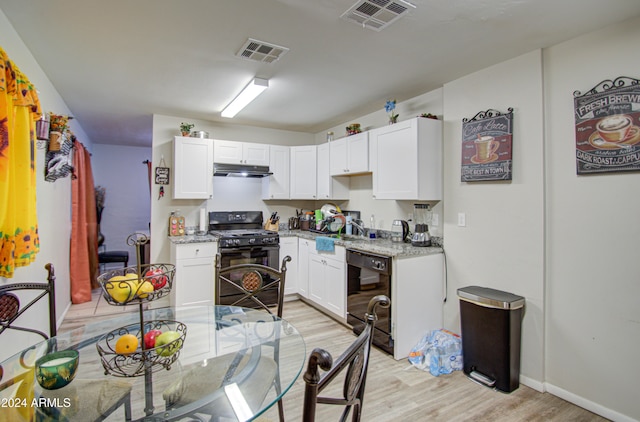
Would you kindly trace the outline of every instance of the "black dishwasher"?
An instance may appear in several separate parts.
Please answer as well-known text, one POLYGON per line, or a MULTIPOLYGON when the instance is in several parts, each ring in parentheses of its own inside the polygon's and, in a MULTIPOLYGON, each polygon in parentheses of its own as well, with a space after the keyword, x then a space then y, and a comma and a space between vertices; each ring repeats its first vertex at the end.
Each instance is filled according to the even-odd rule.
MULTIPOLYGON (((391 299, 391 277, 392 257, 354 250, 348 248, 346 252, 347 272, 347 323, 353 327, 353 332, 357 335, 361 333, 364 327, 364 317, 367 311, 369 301, 376 295, 385 295, 391 299)), ((391 307, 387 308, 378 307, 376 311, 378 317, 373 335, 373 344, 393 356, 393 341, 391 333, 391 307)))

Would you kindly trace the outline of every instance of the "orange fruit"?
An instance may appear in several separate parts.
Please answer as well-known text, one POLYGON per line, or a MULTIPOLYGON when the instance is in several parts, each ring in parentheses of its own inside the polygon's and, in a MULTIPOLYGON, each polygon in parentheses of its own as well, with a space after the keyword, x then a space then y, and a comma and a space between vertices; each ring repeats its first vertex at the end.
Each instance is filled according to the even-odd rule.
POLYGON ((115 353, 123 355, 128 355, 134 352, 138 348, 139 340, 135 335, 131 334, 125 334, 120 337, 116 342, 115 347, 115 353))

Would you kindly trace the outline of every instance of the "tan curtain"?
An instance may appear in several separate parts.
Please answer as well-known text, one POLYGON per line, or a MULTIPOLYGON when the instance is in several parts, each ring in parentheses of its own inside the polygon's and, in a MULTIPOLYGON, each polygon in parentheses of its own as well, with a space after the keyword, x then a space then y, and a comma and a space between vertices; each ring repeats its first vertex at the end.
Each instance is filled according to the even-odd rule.
POLYGON ((8 58, 4 50, 0 47, 0 277, 12 278, 16 267, 26 266, 33 262, 39 250, 39 242, 36 206, 35 134, 35 121, 41 117, 40 105, 35 88, 8 58))
POLYGON ((96 204, 94 183, 91 166, 90 154, 80 142, 74 141, 75 152, 73 161, 74 175, 72 182, 72 224, 71 235, 70 268, 71 299, 74 304, 91 301, 91 289, 98 287, 96 278, 98 270, 98 239, 96 204))

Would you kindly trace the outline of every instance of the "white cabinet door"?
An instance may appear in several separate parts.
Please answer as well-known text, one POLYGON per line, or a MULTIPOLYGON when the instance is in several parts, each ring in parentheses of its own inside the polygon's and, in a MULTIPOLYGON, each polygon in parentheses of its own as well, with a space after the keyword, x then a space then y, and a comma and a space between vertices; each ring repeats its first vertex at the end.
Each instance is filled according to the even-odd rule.
POLYGON ((376 199, 415 200, 442 200, 442 121, 424 118, 415 118, 409 120, 370 131, 373 196, 376 199))
POLYGON ((244 164, 264 166, 268 166, 270 163, 270 152, 269 145, 265 144, 249 143, 243 143, 243 156, 244 164))
POLYGON ((330 174, 330 145, 334 142, 322 144, 317 146, 317 199, 349 199, 349 181, 348 177, 341 176, 339 177, 332 177, 330 174))
POLYGON ((207 199, 212 197, 213 175, 213 141, 210 139, 206 139, 187 137, 175 137, 174 141, 173 194, 173 199, 207 199))
POLYGON ((269 152, 269 166, 270 170, 273 174, 267 177, 262 177, 262 199, 289 199, 290 195, 290 148, 287 146, 281 146, 271 145, 269 152))
POLYGON ((176 281, 176 286, 174 287, 175 299, 175 306, 200 305, 214 305, 214 257, 197 259, 181 260, 176 263, 176 274, 180 274, 176 281))
POLYGON ((243 159, 243 150, 242 143, 233 141, 221 140, 216 139, 214 142, 214 160, 216 163, 237 164, 241 164, 243 159))
POLYGON ((316 146, 296 146, 290 148, 290 199, 316 199, 316 177, 317 179, 316 169, 317 165, 316 160, 316 146))
POLYGON ((346 292, 347 288, 346 283, 346 252, 344 247, 336 246, 335 252, 319 252, 315 250, 315 242, 311 242, 309 253, 309 275, 308 298, 318 305, 342 319, 346 318, 346 292))
POLYGON ((298 293, 298 265, 299 261, 298 256, 298 244, 299 242, 297 237, 280 237, 280 266, 284 257, 289 256, 291 257, 291 261, 287 263, 287 269, 285 283, 285 294, 293 294, 298 293))
POLYGON ((332 176, 359 174, 370 172, 369 163, 369 132, 363 132, 358 134, 336 140, 330 143, 331 147, 331 162, 330 171, 332 176))
POLYGON ((369 135, 367 131, 348 138, 347 149, 348 162, 347 171, 348 174, 357 174, 369 172, 369 135))
POLYGON ((269 165, 269 145, 265 144, 232 141, 216 139, 214 143, 214 159, 216 163, 258 165, 265 166, 269 165))
POLYGON ((309 253, 309 291, 308 298, 310 299, 320 306, 326 307, 325 303, 326 299, 326 260, 322 257, 314 253, 309 253))
POLYGON ((171 244, 171 259, 176 268, 170 300, 172 306, 203 305, 213 305, 215 300, 215 284, 214 280, 215 268, 215 255, 217 251, 217 243, 208 242, 207 243, 171 244))
POLYGON ((342 176, 348 172, 347 149, 347 138, 341 138, 329 143, 330 147, 330 174, 333 176, 342 176))
POLYGON ((311 248, 315 248, 315 242, 305 239, 299 239, 298 247, 299 245, 298 254, 298 294, 303 297, 307 298, 309 294, 309 253, 311 248))
POLYGON ((325 258, 325 273, 324 273, 326 289, 325 294, 325 307, 332 312, 342 318, 346 318, 345 308, 346 292, 347 288, 346 283, 345 262, 335 259, 325 258))

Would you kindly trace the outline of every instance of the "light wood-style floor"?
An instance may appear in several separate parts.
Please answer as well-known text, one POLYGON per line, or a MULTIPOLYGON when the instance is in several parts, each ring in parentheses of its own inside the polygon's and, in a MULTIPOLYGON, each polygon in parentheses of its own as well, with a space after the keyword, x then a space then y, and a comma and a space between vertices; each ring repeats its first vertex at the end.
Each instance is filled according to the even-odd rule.
MULTIPOLYGON (((410 365, 406 359, 398 361, 374 348, 371 356, 363 412, 363 422, 416 421, 601 421, 608 420, 547 393, 541 393, 522 385, 510 394, 494 391, 470 381, 459 371, 446 375, 435 377, 410 365)), ((350 330, 302 301, 290 301, 285 303, 284 318, 293 324, 304 337, 308 355, 315 347, 323 347, 336 358, 355 338, 350 330)), ((301 421, 304 384, 301 375, 289 392, 284 397, 286 421, 301 421)), ((99 318, 108 312, 108 308, 99 307, 99 303, 92 306, 85 305, 84 310, 72 309, 61 326, 60 332, 82 324, 86 317, 99 318)), ((321 422, 338 420, 342 409, 334 406, 319 405, 316 419, 321 422)), ((278 421, 277 407, 273 406, 262 419, 278 421)), ((331 389, 339 391, 340 386, 336 385, 331 389)))

